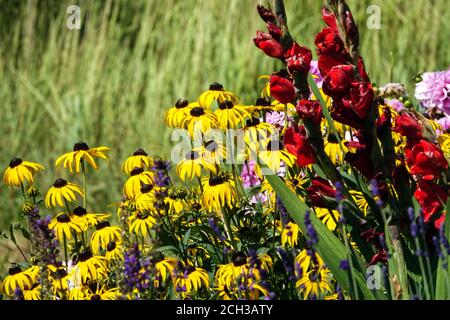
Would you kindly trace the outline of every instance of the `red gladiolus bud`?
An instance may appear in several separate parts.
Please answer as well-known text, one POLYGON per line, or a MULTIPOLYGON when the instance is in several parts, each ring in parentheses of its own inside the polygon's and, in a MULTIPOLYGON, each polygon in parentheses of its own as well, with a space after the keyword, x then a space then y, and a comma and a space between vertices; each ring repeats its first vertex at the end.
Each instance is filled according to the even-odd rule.
POLYGON ((442 226, 445 221, 446 215, 446 211, 444 211, 441 216, 441 217, 435 220, 434 224, 436 229, 440 230, 442 226))
POLYGON ((442 170, 448 169, 448 163, 444 156, 442 151, 433 144, 423 139, 419 143, 413 146, 412 149, 408 148, 407 147, 405 151, 408 165, 410 166, 410 170, 413 175, 417 175, 422 177, 422 179, 428 180, 432 180, 439 176, 442 170))
POLYGON ((417 140, 422 138, 422 128, 420 124, 414 119, 406 113, 403 113, 395 118, 395 126, 393 130, 401 135, 406 137, 411 140, 417 140))
POLYGON ((334 13, 330 11, 327 7, 324 6, 322 9, 322 17, 324 22, 331 28, 337 29, 336 21, 334 13))
POLYGON ((274 58, 283 58, 285 51, 280 43, 273 38, 270 34, 257 31, 257 35, 255 39, 254 37, 254 42, 256 46, 260 49, 267 55, 274 58))
POLYGON ((284 137, 284 141, 285 149, 290 153, 297 157, 297 165, 301 167, 306 166, 312 164, 316 162, 315 154, 305 135, 300 132, 296 132, 294 128, 291 127, 286 130, 284 137))
POLYGON ((358 67, 358 71, 360 76, 362 80, 366 82, 370 82, 370 79, 365 69, 365 65, 362 57, 360 57, 359 56, 357 65, 358 67))
POLYGON ((324 80, 323 85, 323 89, 324 93, 333 97, 340 94, 346 93, 349 89, 354 79, 354 70, 353 66, 349 65, 339 65, 332 68, 328 73, 324 80))
POLYGON ((266 8, 262 5, 257 5, 257 9, 259 14, 261 18, 264 22, 268 23, 270 22, 275 24, 277 20, 273 12, 266 8))
POLYGON ((307 192, 312 202, 313 206, 320 207, 327 207, 327 203, 324 199, 324 197, 336 198, 336 191, 329 181, 319 177, 316 177, 311 180, 311 186, 307 188, 307 192))
POLYGON ((270 92, 272 97, 273 97, 281 103, 285 104, 293 102, 295 98, 295 90, 293 82, 289 79, 278 75, 273 73, 270 78, 270 92))
POLYGON ((315 100, 311 100, 303 99, 298 102, 296 108, 298 114, 301 119, 306 120, 306 119, 310 121, 316 125, 320 125, 322 118, 323 115, 321 106, 319 101, 315 100))
POLYGON ((312 55, 311 51, 307 48, 299 46, 296 42, 291 47, 285 54, 285 59, 288 68, 290 72, 308 73, 310 69, 310 64, 312 60, 312 55))
POLYGON ((267 28, 269 33, 275 40, 280 41, 280 40, 282 36, 282 29, 276 25, 272 23, 268 22, 270 23, 267 23, 267 28))
POLYGON ((359 32, 356 24, 354 20, 351 12, 347 10, 345 13, 345 19, 344 24, 347 34, 349 37, 350 41, 354 46, 358 47, 359 43, 359 32))
POLYGON ((376 254, 372 256, 370 263, 369 261, 369 266, 372 265, 374 265, 378 263, 386 263, 388 258, 387 253, 385 249, 380 249, 376 254))
POLYGON ((442 203, 446 204, 448 196, 446 190, 433 182, 423 180, 418 183, 418 189, 414 193, 415 198, 419 203, 423 211, 424 216, 424 220, 426 223, 430 221, 431 217, 442 209, 443 207, 442 203))

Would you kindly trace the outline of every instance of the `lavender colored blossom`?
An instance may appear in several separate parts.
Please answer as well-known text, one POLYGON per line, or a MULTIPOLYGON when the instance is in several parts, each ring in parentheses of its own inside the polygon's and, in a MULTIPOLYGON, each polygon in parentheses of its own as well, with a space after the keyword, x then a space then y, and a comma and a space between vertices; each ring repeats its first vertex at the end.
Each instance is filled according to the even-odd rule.
POLYGON ((317 233, 314 228, 310 219, 310 212, 308 209, 305 214, 304 221, 305 225, 307 230, 306 231, 308 237, 307 244, 310 248, 314 245, 318 243, 318 237, 317 233))
POLYGON ((295 280, 296 278, 293 272, 293 268, 291 259, 288 254, 283 248, 279 247, 278 249, 277 247, 277 252, 278 252, 281 258, 282 262, 287 274, 288 274, 288 280, 291 281, 295 280))
POLYGON ((450 130, 450 116, 445 116, 445 117, 438 119, 437 122, 442 126, 442 130, 445 131, 446 131, 450 130))
POLYGON ((433 72, 426 72, 422 74, 422 81, 417 84, 416 85, 415 95, 416 99, 420 101, 423 107, 428 108, 436 107, 448 115, 450 115, 450 67, 447 71, 433 72))
POLYGON ((126 251, 124 255, 124 278, 123 276, 124 286, 123 291, 131 293, 135 288, 140 292, 144 291, 149 288, 150 278, 150 271, 149 273, 150 261, 142 259, 141 253, 138 247, 137 243, 134 243, 131 248, 126 251))
POLYGON ((346 259, 344 259, 340 261, 339 268, 345 271, 349 270, 350 266, 349 261, 346 259))
POLYGON ((220 229, 213 218, 209 217, 211 218, 208 218, 208 222, 213 231, 218 237, 219 240, 222 241, 226 240, 226 238, 225 236, 220 229))
POLYGON ((387 99, 389 100, 385 100, 385 103, 398 112, 404 109, 405 109, 405 107, 403 103, 400 100, 396 99, 387 99))
POLYGON ((279 197, 277 195, 276 200, 276 206, 280 214, 280 219, 282 223, 283 226, 287 225, 289 222, 289 215, 286 209, 282 203, 279 197))
POLYGON ((320 72, 319 68, 318 67, 318 61, 316 60, 312 60, 310 66, 310 71, 317 86, 320 88, 322 87, 323 81, 324 79, 320 72))
POLYGON ((266 122, 273 125, 278 128, 284 127, 285 123, 285 118, 286 116, 284 111, 279 111, 281 112, 275 111, 271 111, 266 114, 266 122))

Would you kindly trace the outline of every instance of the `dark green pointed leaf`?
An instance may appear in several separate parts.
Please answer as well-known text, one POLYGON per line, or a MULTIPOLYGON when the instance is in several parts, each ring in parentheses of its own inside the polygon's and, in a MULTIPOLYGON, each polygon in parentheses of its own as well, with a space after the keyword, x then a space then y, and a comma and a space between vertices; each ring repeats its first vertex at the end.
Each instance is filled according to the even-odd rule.
MULTIPOLYGON (((315 215, 311 215, 311 221, 319 237, 317 247, 317 251, 330 269, 337 280, 345 290, 349 291, 351 290, 349 278, 347 273, 339 267, 341 261, 348 258, 345 246, 337 238, 315 215)), ((306 227, 304 221, 305 212, 310 209, 298 197, 295 193, 290 190, 278 176, 265 176, 289 213, 298 225, 304 234, 306 234, 306 227)), ((361 268, 356 267, 353 273, 357 286, 359 297, 363 299, 385 299, 385 296, 380 292, 369 290, 365 279, 366 270, 361 269, 363 262, 359 258, 356 265, 361 268)))

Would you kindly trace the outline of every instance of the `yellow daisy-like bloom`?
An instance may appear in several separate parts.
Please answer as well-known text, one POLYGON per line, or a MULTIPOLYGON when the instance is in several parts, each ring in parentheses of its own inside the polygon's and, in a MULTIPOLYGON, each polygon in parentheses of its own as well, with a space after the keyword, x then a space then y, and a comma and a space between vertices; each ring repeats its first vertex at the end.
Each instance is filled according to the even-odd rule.
POLYGON ((293 116, 297 113, 294 105, 290 103, 286 104, 280 103, 279 101, 275 100, 271 103, 272 109, 274 111, 281 112, 285 112, 287 111, 288 116, 293 116))
POLYGON ((179 162, 176 169, 177 174, 184 182, 187 178, 191 180, 195 177, 200 177, 201 175, 202 168, 206 169, 213 173, 216 173, 216 166, 212 163, 208 162, 205 158, 203 158, 199 152, 195 151, 191 151, 186 154, 184 159, 179 162))
POLYGON ((76 286, 80 286, 85 284, 89 281, 96 281, 106 277, 107 273, 106 258, 96 255, 94 257, 90 249, 87 249, 78 255, 78 262, 73 268, 70 273, 70 277, 76 286))
POLYGON ((49 277, 49 279, 52 285, 53 291, 53 293, 57 296, 62 297, 66 296, 69 291, 69 281, 70 279, 65 269, 61 267, 57 267, 53 265, 48 265, 49 277))
POLYGON ((167 282, 167 281, 174 273, 175 268, 177 263, 177 259, 170 257, 165 257, 159 252, 154 255, 154 256, 156 263, 155 262, 156 276, 157 280, 155 280, 155 285, 156 287, 165 286, 167 282))
POLYGON ((199 132, 204 134, 208 132, 208 130, 213 129, 219 128, 219 123, 215 114, 209 110, 201 107, 193 107, 190 111, 187 117, 183 120, 182 125, 183 128, 187 128, 188 131, 191 136, 199 132))
POLYGON ((215 277, 218 283, 226 283, 230 287, 232 287, 236 281, 243 277, 249 279, 257 281, 261 280, 260 270, 264 270, 267 272, 269 271, 272 265, 272 260, 269 256, 265 254, 261 254, 256 257, 249 257, 243 252, 239 251, 234 253, 230 263, 225 265, 221 265, 220 264, 215 277), (254 263, 260 264, 258 268, 256 265, 251 265, 254 263))
POLYGON ((165 117, 165 122, 168 127, 175 128, 182 128, 182 124, 185 118, 189 116, 190 110, 194 107, 200 106, 198 102, 189 103, 186 99, 181 98, 176 101, 174 108, 173 106, 166 112, 165 117))
MULTIPOLYGON (((309 269, 320 268, 324 266, 324 263, 321 257, 316 253, 315 254, 315 259, 312 259, 312 258, 308 253, 306 249, 304 249, 296 256, 295 260, 295 264, 299 266, 302 274, 306 273, 309 269)), ((296 276, 298 277, 302 275, 297 272, 298 270, 299 272, 298 268, 295 268, 296 276)))
POLYGON ((177 291, 182 292, 182 296, 185 297, 191 295, 195 293, 202 288, 209 288, 209 276, 206 270, 196 267, 190 265, 184 266, 184 272, 178 272, 174 280, 174 287, 177 291))
POLYGON ((317 216, 327 227, 330 231, 334 231, 336 229, 337 225, 336 226, 336 221, 339 221, 340 217, 340 215, 339 211, 335 210, 331 210, 324 208, 316 208, 315 211, 317 216))
POLYGON ((305 300, 309 298, 316 298, 323 297, 332 290, 331 279, 332 281, 331 275, 328 269, 324 268, 315 268, 305 273, 296 283, 297 288, 303 296, 305 300))
POLYGON ((96 226, 96 231, 92 234, 91 239, 91 249, 94 254, 98 254, 102 249, 106 249, 107 245, 112 241, 116 241, 117 242, 121 240, 121 229, 116 226, 111 226, 108 221, 100 221, 96 226))
POLYGON ((362 213, 363 211, 364 215, 367 215, 369 208, 369 207, 368 203, 363 194, 361 191, 353 190, 351 190, 349 191, 356 203, 356 204, 361 211, 362 213))
POLYGON ((273 125, 263 122, 262 122, 257 118, 252 118, 249 120, 247 120, 246 125, 244 129, 244 140, 246 144, 253 152, 257 153, 262 147, 267 145, 269 139, 276 129, 273 125))
POLYGON ((438 142, 441 148, 441 149, 447 157, 450 157, 450 134, 442 134, 438 136, 438 142))
POLYGON ((106 286, 104 286, 100 288, 97 288, 95 292, 88 290, 87 291, 84 299, 87 300, 115 300, 119 299, 121 295, 119 289, 117 288, 106 289, 106 286))
POLYGON ((325 141, 324 150, 334 165, 341 164, 345 161, 344 160, 345 155, 349 150, 345 145, 346 140, 341 140, 342 144, 340 145, 335 135, 333 134, 329 134, 327 139, 325 141))
POLYGON ((239 297, 238 295, 238 291, 236 287, 236 286, 229 287, 226 283, 222 282, 219 282, 214 289, 218 292, 218 299, 223 300, 235 300, 239 297))
POLYGON ((198 100, 201 106, 205 107, 210 108, 213 102, 216 101, 220 103, 224 102, 226 99, 236 104, 238 103, 239 99, 233 92, 228 91, 224 90, 224 88, 219 82, 215 82, 210 85, 209 89, 201 94, 198 100))
POLYGON ((257 99, 254 105, 251 105, 247 107, 249 112, 253 114, 255 117, 259 116, 261 110, 262 111, 273 111, 273 107, 271 102, 270 99, 262 97, 257 99))
POLYGON ((77 185, 60 178, 58 178, 53 185, 48 191, 45 197, 45 203, 48 208, 55 207, 57 204, 61 207, 65 207, 65 202, 71 202, 76 200, 76 193, 83 197, 84 195, 82 189, 77 185))
POLYGON ((153 161, 143 149, 137 149, 133 154, 133 155, 127 158, 123 164, 122 169, 127 175, 130 175, 132 170, 135 168, 150 169, 153 165, 153 161))
POLYGON ((122 245, 121 241, 111 241, 107 244, 106 249, 105 257, 109 262, 112 261, 119 260, 123 260, 123 256, 122 245))
POLYGON ((154 184, 154 173, 150 171, 146 171, 142 168, 135 167, 130 173, 131 175, 125 183, 123 190, 123 194, 129 199, 133 200, 141 194, 141 188, 143 184, 154 184))
POLYGON ((301 232, 300 229, 297 224, 291 221, 286 224, 283 227, 281 221, 276 221, 276 225, 277 229, 281 232, 281 244, 284 246, 288 243, 290 247, 295 247, 296 244, 297 246, 299 232, 301 232))
POLYGON ((168 210, 169 214, 178 215, 184 210, 187 205, 183 195, 179 193, 175 192, 169 192, 169 195, 164 199, 164 203, 168 205, 169 206, 168 210))
POLYGON ((34 283, 32 287, 28 290, 23 291, 23 294, 24 300, 41 300, 41 296, 42 286, 38 283, 34 283))
POLYGON ((152 229, 156 222, 156 219, 148 212, 137 211, 130 216, 128 222, 129 226, 129 230, 137 235, 141 235, 144 237, 146 237, 149 231, 149 229, 152 229))
POLYGON ((61 156, 57 159, 55 163, 56 167, 62 166, 64 168, 69 168, 70 173, 74 172, 79 173, 82 161, 85 160, 93 169, 99 169, 94 159, 95 158, 108 159, 106 153, 111 149, 104 146, 94 148, 90 148, 85 142, 80 141, 75 144, 72 152, 67 153, 61 156))
POLYGON ((142 211, 154 211, 155 209, 154 204, 156 201, 155 193, 154 192, 156 189, 154 185, 150 184, 143 184, 140 191, 142 191, 140 195, 136 197, 136 206, 137 210, 142 211))
POLYGON ((219 104, 219 108, 214 112, 220 125, 220 129, 235 129, 241 127, 245 124, 246 120, 250 115, 245 106, 235 105, 232 101, 226 100, 219 104))
POLYGON ((197 151, 203 159, 212 164, 216 164, 218 165, 222 163, 227 157, 227 150, 223 143, 219 143, 213 140, 206 140, 201 147, 195 148, 194 147, 193 151, 197 151))
POLYGON ((264 79, 267 80, 264 84, 264 86, 261 93, 261 98, 269 98, 270 96, 270 76, 268 75, 262 75, 258 77, 258 80, 264 79))
POLYGON ((33 184, 34 174, 39 171, 44 170, 44 167, 40 164, 27 161, 23 161, 22 159, 18 158, 13 158, 4 173, 3 178, 4 183, 10 186, 19 186, 23 185, 26 181, 33 184))
POLYGON ((261 169, 261 165, 266 166, 274 172, 276 173, 280 170, 281 162, 282 160, 286 165, 288 167, 292 167, 296 161, 296 157, 285 150, 284 151, 284 146, 282 142, 278 140, 270 140, 267 145, 267 149, 258 153, 258 158, 261 163, 262 164, 257 166, 261 169))
POLYGON ((71 240, 74 233, 78 234, 83 232, 86 228, 84 223, 76 219, 64 212, 57 214, 57 216, 51 220, 48 226, 55 231, 56 236, 61 243, 65 240, 63 239, 71 240))
POLYGON ((81 226, 83 226, 83 231, 85 231, 90 227, 97 225, 98 223, 107 219, 111 216, 107 213, 88 213, 86 209, 80 206, 78 206, 73 210, 73 214, 71 217, 72 220, 77 223, 81 226))
POLYGON ((8 275, 3 281, 0 288, 2 292, 9 296, 13 296, 18 287, 23 293, 23 291, 31 288, 34 282, 34 280, 31 275, 27 272, 21 270, 20 266, 14 266, 9 268, 8 275))
POLYGON ((211 175, 209 178, 205 176, 202 180, 203 189, 202 200, 202 205, 206 210, 219 212, 222 208, 226 206, 231 209, 236 202, 237 198, 236 190, 233 182, 227 174, 223 174, 219 175, 211 175))
POLYGON ((77 286, 71 289, 70 290, 68 299, 71 300, 86 300, 86 298, 88 295, 88 287, 84 286, 77 286))

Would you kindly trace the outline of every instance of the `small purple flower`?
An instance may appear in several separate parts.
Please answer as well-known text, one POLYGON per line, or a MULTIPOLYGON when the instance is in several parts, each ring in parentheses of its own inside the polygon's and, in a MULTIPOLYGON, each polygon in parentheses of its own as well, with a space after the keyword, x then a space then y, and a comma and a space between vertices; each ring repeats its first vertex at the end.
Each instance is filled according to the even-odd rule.
POLYGON ((385 103, 398 112, 404 109, 405 109, 405 107, 403 103, 400 100, 396 99, 387 99, 389 100, 385 100, 385 103))
POLYGON ((279 111, 271 111, 266 114, 266 122, 275 126, 276 127, 281 128, 279 127, 284 127, 285 123, 285 112, 283 111, 277 112, 279 111))
POLYGON ((416 99, 420 101, 423 107, 428 108, 436 107, 448 115, 450 114, 450 68, 446 71, 434 72, 426 72, 422 74, 422 81, 416 84, 415 95, 416 99))
POLYGON ((308 238, 307 243, 308 247, 312 247, 314 245, 318 243, 318 237, 317 233, 314 228, 310 219, 310 212, 308 209, 305 214, 304 221, 305 225, 307 230, 306 231, 308 238))
POLYGON ((442 126, 442 130, 445 131, 450 130, 450 116, 448 115, 442 118, 437 120, 438 123, 442 126))
POLYGON ((349 270, 350 269, 350 265, 348 260, 346 259, 344 259, 340 261, 339 268, 345 271, 349 270))
POLYGON ((322 76, 318 67, 318 61, 316 60, 312 60, 310 66, 310 71, 316 84, 319 88, 321 88, 323 83, 324 78, 322 76))

